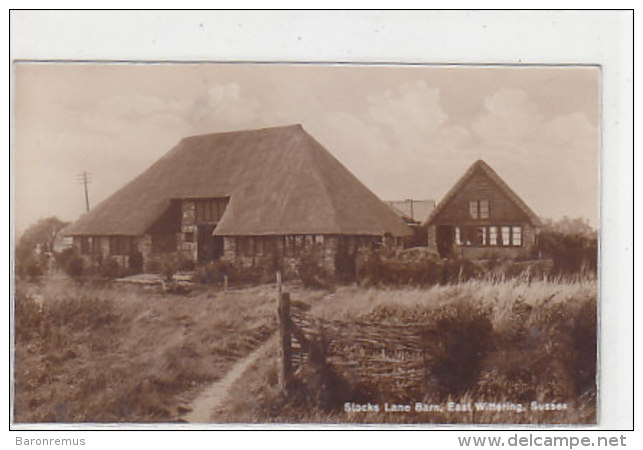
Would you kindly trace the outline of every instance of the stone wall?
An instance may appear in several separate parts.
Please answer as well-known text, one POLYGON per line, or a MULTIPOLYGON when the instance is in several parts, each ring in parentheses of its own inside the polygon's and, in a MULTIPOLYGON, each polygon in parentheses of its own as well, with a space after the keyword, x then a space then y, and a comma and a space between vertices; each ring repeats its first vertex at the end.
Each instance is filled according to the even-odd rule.
POLYGON ((198 231, 196 223, 196 205, 194 201, 188 200, 183 200, 181 206, 181 232, 178 237, 177 242, 177 250, 185 257, 196 262, 197 260, 198 236, 198 231), (193 238, 191 243, 185 240, 186 234, 191 233, 193 238))

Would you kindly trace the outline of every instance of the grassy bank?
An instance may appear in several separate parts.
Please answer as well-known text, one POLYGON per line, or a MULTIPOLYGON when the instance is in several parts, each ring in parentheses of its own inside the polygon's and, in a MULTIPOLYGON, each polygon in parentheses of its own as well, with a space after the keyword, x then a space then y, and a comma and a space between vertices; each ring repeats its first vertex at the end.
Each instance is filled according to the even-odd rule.
POLYGON ((183 412, 183 407, 203 386, 223 376, 236 360, 254 349, 276 330, 274 291, 268 286, 224 293, 205 289, 185 297, 165 294, 140 288, 108 284, 91 286, 59 281, 45 281, 39 285, 18 285, 16 294, 15 377, 15 422, 175 422, 183 412))
MULTIPOLYGON (((294 394, 284 398, 277 383, 278 355, 277 343, 269 348, 233 389, 226 409, 219 414, 219 421, 237 422, 372 423, 519 423, 586 424, 596 422, 596 281, 587 280, 572 282, 526 282, 512 281, 493 283, 473 281, 457 285, 437 286, 427 289, 364 289, 346 286, 312 303, 311 314, 322 318, 344 320, 349 328, 351 321, 373 321, 384 324, 429 323, 441 331, 429 344, 438 354, 431 364, 426 391, 421 397, 392 398, 383 390, 377 391, 377 386, 350 385, 339 392, 323 373, 300 373, 300 386, 294 394), (378 404, 380 412, 346 412, 345 402, 378 404), (522 405, 522 410, 477 410, 475 402, 487 402, 506 405, 522 405), (383 404, 388 402, 411 405, 411 411, 403 413, 385 412, 383 404), (415 412, 415 402, 436 405, 441 409, 428 412, 415 412), (449 411, 449 402, 473 406, 473 411, 449 411), (565 405, 553 410, 539 409, 542 404, 565 405)), ((331 366, 332 376, 344 381, 356 379, 349 374, 331 366)), ((307 301, 303 292, 301 298, 294 294, 292 299, 307 301)))

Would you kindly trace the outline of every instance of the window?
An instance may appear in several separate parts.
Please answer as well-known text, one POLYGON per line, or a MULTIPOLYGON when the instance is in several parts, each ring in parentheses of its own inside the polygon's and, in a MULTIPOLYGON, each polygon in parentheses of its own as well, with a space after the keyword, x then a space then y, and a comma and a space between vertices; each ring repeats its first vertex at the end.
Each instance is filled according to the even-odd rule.
POLYGON ((513 226, 512 229, 512 245, 515 246, 522 246, 522 230, 521 226, 513 226))
POLYGON ((501 226, 502 238, 502 246, 506 246, 510 245, 510 227, 508 226, 503 226, 502 228, 501 226))
POLYGON ((90 238, 86 236, 82 236, 80 239, 80 243, 81 251, 82 254, 89 254, 90 252, 90 244, 91 240, 90 238))
POLYGON ((469 213, 471 218, 476 219, 478 218, 478 202, 475 200, 471 200, 469 203, 469 213))
POLYGON ((482 219, 488 219, 489 217, 489 201, 487 200, 479 200, 479 218, 482 219))
POLYGON ((496 226, 492 226, 490 227, 489 228, 489 245, 492 246, 496 246, 497 244, 497 237, 498 239, 497 232, 497 228, 496 226))
POLYGON ((129 236, 110 236, 109 241, 109 249, 110 255, 128 255, 132 253, 134 249, 135 245, 134 239, 129 236))
POLYGON ((101 252, 101 238, 97 236, 90 237, 91 241, 91 253, 96 254, 100 254, 101 252))
POLYGON ((486 246, 487 244, 486 227, 479 227, 477 232, 477 236, 476 243, 478 245, 486 246))
POLYGON ((249 237, 245 238, 241 238, 242 242, 243 256, 250 257, 255 256, 255 241, 252 237, 249 237))
POLYGON ((485 199, 480 200, 473 200, 469 201, 469 214, 472 219, 489 219, 489 201, 485 199))

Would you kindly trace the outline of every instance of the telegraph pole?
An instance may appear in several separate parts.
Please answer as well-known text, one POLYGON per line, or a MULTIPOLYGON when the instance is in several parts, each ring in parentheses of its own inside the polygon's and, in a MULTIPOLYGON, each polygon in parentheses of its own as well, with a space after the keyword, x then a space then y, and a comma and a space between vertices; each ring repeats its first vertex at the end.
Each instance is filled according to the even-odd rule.
POLYGON ((78 182, 84 185, 85 200, 86 206, 86 210, 88 213, 90 209, 88 195, 88 189, 87 185, 92 182, 91 181, 91 174, 84 171, 82 173, 77 176, 78 182))

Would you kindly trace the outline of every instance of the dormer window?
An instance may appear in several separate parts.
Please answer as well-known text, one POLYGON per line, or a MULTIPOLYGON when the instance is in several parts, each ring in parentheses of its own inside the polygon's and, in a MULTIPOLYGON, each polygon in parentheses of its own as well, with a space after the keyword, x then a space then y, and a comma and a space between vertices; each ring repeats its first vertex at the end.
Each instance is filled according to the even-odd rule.
POLYGON ((472 219, 489 219, 489 201, 485 199, 481 199, 479 200, 471 200, 469 203, 469 214, 472 219))

